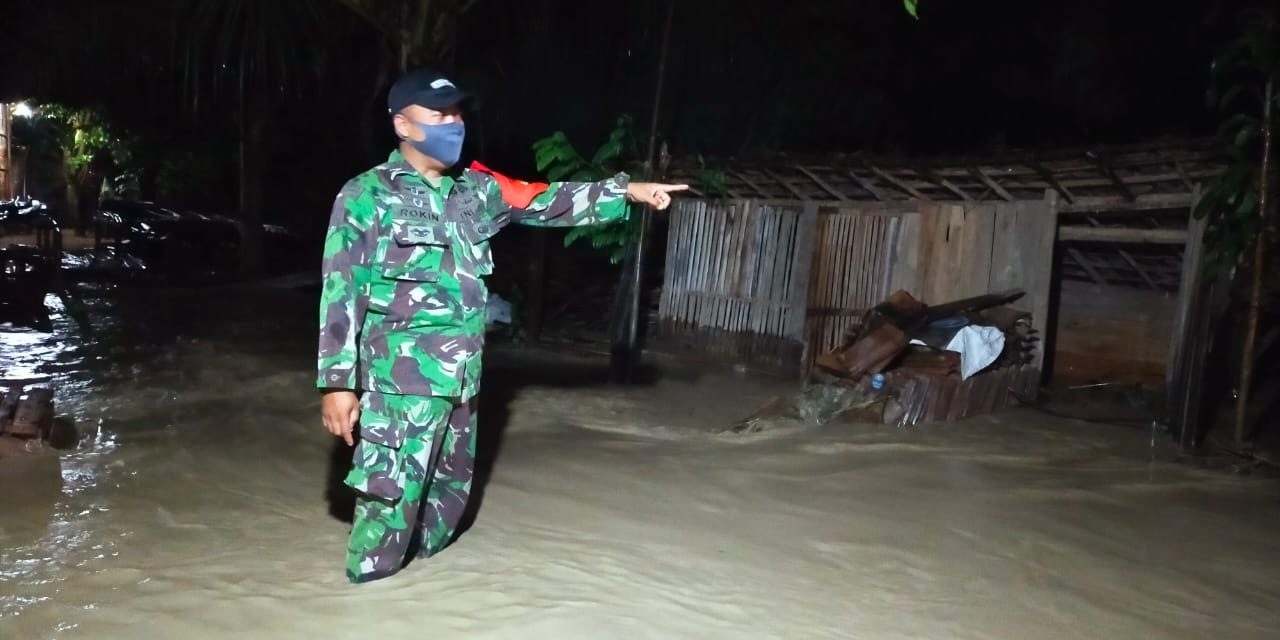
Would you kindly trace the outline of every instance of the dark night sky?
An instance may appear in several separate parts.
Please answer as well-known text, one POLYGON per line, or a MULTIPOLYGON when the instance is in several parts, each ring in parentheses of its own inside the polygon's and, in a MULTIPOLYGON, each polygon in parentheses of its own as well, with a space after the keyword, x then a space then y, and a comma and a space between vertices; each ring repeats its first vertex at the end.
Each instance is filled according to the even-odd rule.
MULTIPOLYGON (((766 151, 968 152, 1001 147, 1075 146, 1211 133, 1215 119, 1202 107, 1210 59, 1232 33, 1239 2, 923 0, 919 22, 906 15, 899 0, 822 0, 758 3, 723 0, 688 0, 677 3, 660 131, 675 152, 717 155, 766 151)), ((585 153, 600 143, 618 113, 631 113, 644 128, 649 120, 665 1, 480 0, 459 22, 454 72, 460 83, 480 92, 484 102, 469 119, 468 153, 515 172, 532 172, 531 141, 563 128, 585 153)), ((121 126, 147 140, 157 156, 181 150, 234 162, 236 128, 230 93, 202 84, 200 109, 194 111, 178 53, 191 48, 194 27, 178 3, 158 0, 107 3, 90 0, 9 0, 0 14, 11 36, 0 47, 0 95, 99 105, 121 126)), ((322 206, 347 176, 381 160, 392 143, 378 111, 376 70, 383 51, 376 33, 331 1, 279 0, 283 6, 317 6, 316 22, 286 57, 291 92, 266 111, 270 201, 322 206)))

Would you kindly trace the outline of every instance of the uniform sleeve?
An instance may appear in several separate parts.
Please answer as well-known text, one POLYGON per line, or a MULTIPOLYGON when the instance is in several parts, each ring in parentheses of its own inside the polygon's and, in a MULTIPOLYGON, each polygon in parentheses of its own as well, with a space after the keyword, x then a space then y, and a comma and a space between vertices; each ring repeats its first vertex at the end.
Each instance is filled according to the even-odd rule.
POLYGON ((322 288, 319 315, 318 388, 357 389, 358 336, 368 304, 372 257, 376 243, 374 225, 375 209, 372 193, 354 183, 348 183, 338 195, 333 206, 324 244, 322 263, 322 288))
POLYGON ((486 185, 484 190, 491 216, 510 215, 510 221, 527 226, 548 227, 567 227, 592 225, 627 219, 629 213, 626 194, 630 179, 626 173, 620 173, 611 178, 595 182, 554 182, 547 184, 532 184, 512 180, 498 174, 481 173, 480 178, 486 185))

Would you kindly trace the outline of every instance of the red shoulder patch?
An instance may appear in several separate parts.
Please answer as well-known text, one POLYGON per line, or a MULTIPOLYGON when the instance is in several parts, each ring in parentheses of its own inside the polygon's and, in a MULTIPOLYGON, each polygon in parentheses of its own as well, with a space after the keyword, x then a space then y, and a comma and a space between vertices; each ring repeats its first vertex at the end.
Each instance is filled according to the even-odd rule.
POLYGON ((503 199, 508 205, 518 208, 525 208, 531 203, 533 199, 548 189, 550 184, 545 183, 529 182, 510 178, 487 167, 473 160, 469 168, 490 175, 496 179, 499 184, 503 199))

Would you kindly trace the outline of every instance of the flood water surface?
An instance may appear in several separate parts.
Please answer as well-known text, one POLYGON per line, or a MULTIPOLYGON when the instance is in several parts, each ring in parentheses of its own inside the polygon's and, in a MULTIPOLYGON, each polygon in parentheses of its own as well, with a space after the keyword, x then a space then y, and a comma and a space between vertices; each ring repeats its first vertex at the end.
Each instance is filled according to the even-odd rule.
POLYGON ((627 389, 603 384, 605 364, 595 359, 500 348, 490 352, 481 418, 480 504, 474 524, 444 553, 381 581, 354 587, 342 574, 347 531, 342 494, 332 491, 344 454, 321 428, 312 380, 313 301, 305 292, 103 292, 93 303, 93 335, 57 313, 50 332, 8 330, 0 334, 0 378, 48 378, 58 389, 58 412, 75 418, 83 436, 77 449, 0 458, 0 638, 182 638, 1280 638, 1280 494, 1274 481, 1215 474, 1172 464, 1164 436, 1118 427, 1069 422, 1018 409, 990 418, 904 430, 845 424, 743 435, 715 433, 787 387, 766 380, 672 371, 652 383, 627 389))

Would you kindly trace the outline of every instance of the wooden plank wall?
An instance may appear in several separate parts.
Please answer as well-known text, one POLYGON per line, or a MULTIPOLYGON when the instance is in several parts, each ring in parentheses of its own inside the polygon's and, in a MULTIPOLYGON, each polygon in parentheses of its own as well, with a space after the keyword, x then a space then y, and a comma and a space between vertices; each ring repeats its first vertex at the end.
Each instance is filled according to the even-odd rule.
MULTIPOLYGON (((1053 252, 1056 230, 1056 201, 1050 193, 1045 200, 1004 203, 942 204, 918 202, 831 207, 736 200, 720 202, 680 199, 671 213, 665 280, 659 311, 660 336, 677 338, 687 347, 764 364, 791 365, 839 345, 844 334, 868 309, 899 288, 932 305, 1004 289, 1022 288, 1028 294, 1013 305, 1031 312, 1041 338, 1047 327, 1053 252)), ((1043 369, 1043 349, 1033 366, 1043 369)))
POLYGON ((865 311, 886 298, 894 281, 892 269, 900 237, 904 212, 887 210, 850 208, 822 209, 818 219, 818 228, 814 246, 814 263, 810 278, 806 334, 813 353, 823 353, 840 345, 847 331, 856 325, 865 311))
MULTIPOLYGON (((1021 288, 1027 295, 1010 305, 1032 313, 1034 327, 1042 340, 1047 331, 1057 219, 1055 194, 1047 194, 1045 200, 1000 203, 948 204, 921 203, 918 213, 903 214, 899 246, 891 272, 892 290, 902 289, 928 304, 936 304, 996 291, 1021 288)), ((1044 351, 1041 347, 1033 364, 1038 369, 1043 369, 1044 351)))
POLYGON ((803 296, 797 296, 795 281, 805 282, 810 261, 797 246, 797 238, 811 243, 812 234, 803 223, 814 216, 805 216, 803 205, 786 206, 745 200, 718 202, 685 199, 678 201, 671 214, 664 288, 659 303, 659 336, 681 340, 686 347, 756 363, 799 366, 803 343, 799 332, 804 314, 803 296))
POLYGON ((1158 389, 1164 385, 1178 304, 1178 299, 1174 295, 1148 289, 1103 285, 1065 279, 1059 285, 1057 313, 1054 319, 1055 334, 1052 377, 1056 385, 1086 384, 1100 381, 1142 385, 1158 389))

